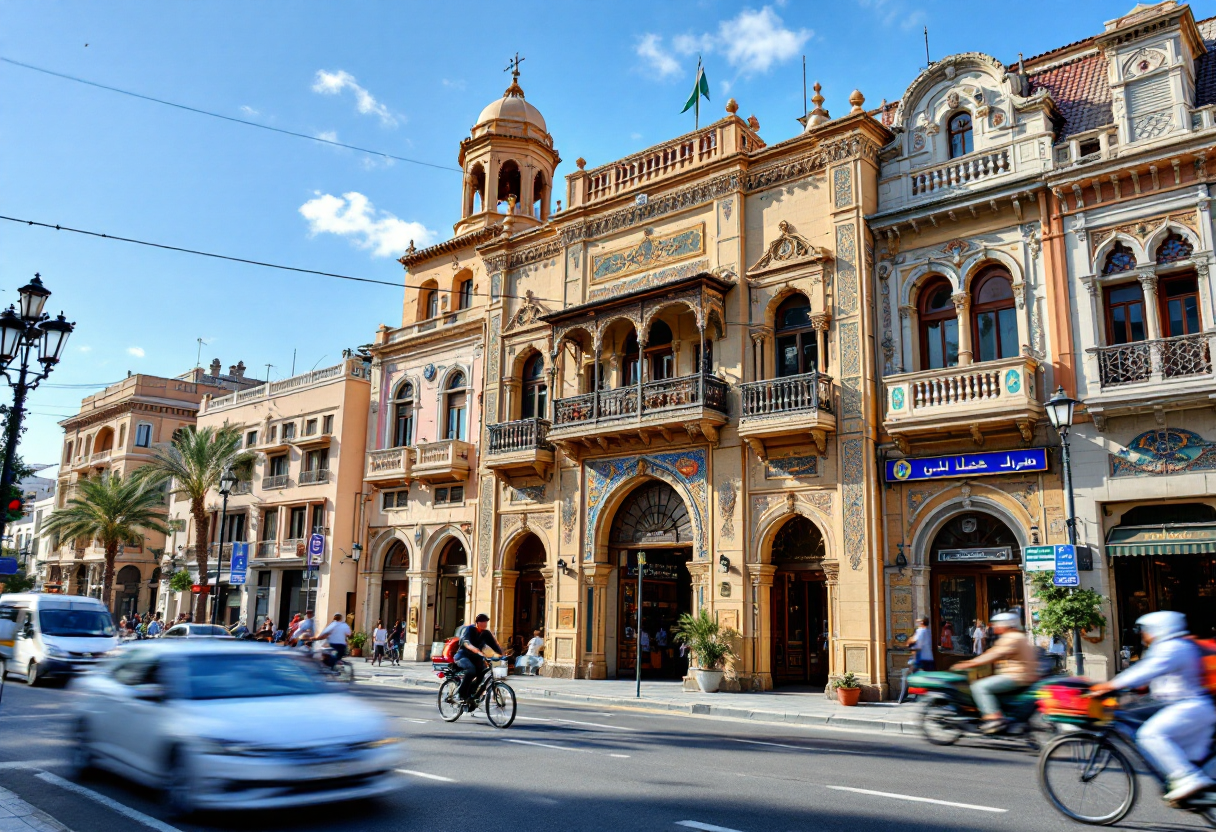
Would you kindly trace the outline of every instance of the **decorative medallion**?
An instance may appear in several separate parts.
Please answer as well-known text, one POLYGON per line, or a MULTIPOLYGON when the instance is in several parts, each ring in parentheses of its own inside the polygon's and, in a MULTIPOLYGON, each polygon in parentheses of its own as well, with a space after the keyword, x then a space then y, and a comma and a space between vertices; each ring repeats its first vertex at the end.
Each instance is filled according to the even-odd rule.
POLYGON ((1216 444, 1191 431, 1177 428, 1161 428, 1140 434, 1133 439, 1125 449, 1110 455, 1111 477, 1145 476, 1216 470, 1216 444))
POLYGON ((791 224, 783 220, 778 223, 779 236, 768 247, 765 253, 748 271, 749 276, 781 268, 788 264, 796 262, 822 260, 826 256, 823 250, 811 245, 808 240, 796 232, 791 224))
POLYGON ((682 457, 675 462, 676 469, 686 478, 692 478, 698 473, 700 466, 697 460, 686 457, 682 457))
POLYGON ((433 363, 428 363, 423 370, 423 376, 428 381, 433 381, 436 375, 436 369, 433 363))
POLYGON ((1007 391, 1011 394, 1015 394, 1019 392, 1021 388, 1021 379, 1019 371, 1015 369, 1011 369, 1007 371, 1005 378, 1005 384, 1007 391))
POLYGON ((592 280, 599 281, 622 277, 673 261, 704 254, 704 223, 657 238, 648 230, 641 242, 633 246, 608 252, 592 257, 592 280))
POLYGON ((924 132, 920 130, 916 130, 913 135, 912 148, 914 152, 920 151, 924 149, 926 144, 926 140, 924 132))
POLYGON ((892 391, 891 398, 891 407, 893 411, 903 410, 905 402, 905 395, 904 388, 901 386, 896 388, 892 391))

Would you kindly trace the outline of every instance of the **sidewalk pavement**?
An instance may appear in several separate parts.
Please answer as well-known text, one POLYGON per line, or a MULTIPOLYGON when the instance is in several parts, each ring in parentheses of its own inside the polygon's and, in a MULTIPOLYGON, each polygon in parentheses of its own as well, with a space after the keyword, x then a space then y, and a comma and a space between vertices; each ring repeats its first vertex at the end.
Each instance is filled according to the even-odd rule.
POLYGON ((15 793, 0 787, 0 832, 70 832, 70 830, 48 815, 22 800, 15 793))
MULTIPOLYGON (((635 681, 622 679, 602 680, 573 680, 534 676, 513 675, 508 680, 519 699, 541 700, 665 711, 686 714, 770 722, 783 722, 892 733, 920 733, 914 704, 897 705, 893 702, 864 702, 854 707, 846 707, 816 691, 749 693, 718 693, 684 692, 679 681, 642 681, 642 698, 635 697, 635 681)), ((351 658, 357 681, 399 686, 437 689, 440 683, 429 663, 404 662, 398 667, 387 665, 374 667, 359 658, 351 658)))

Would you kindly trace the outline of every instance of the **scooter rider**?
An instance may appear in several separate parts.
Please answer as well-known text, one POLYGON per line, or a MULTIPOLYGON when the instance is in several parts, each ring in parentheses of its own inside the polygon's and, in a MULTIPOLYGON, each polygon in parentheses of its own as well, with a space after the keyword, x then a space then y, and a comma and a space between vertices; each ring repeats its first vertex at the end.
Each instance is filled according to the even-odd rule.
POLYGON ((1034 646, 1022 630, 1022 622, 1019 615, 1012 613, 1002 613, 992 617, 990 623, 998 637, 997 641, 991 648, 975 658, 954 664, 951 670, 963 670, 996 663, 997 671, 995 675, 974 682, 971 687, 971 693, 985 720, 980 729, 985 733, 997 733, 1004 728, 1006 721, 998 699, 999 694, 1017 691, 1034 684, 1039 678, 1038 655, 1034 646))
POLYGON ((1148 684, 1154 699, 1166 705, 1139 728, 1136 734, 1136 743, 1167 777, 1171 789, 1163 796, 1167 802, 1179 802, 1215 785, 1194 763, 1206 757, 1216 724, 1216 708, 1202 683, 1202 655, 1199 647, 1189 639, 1185 614, 1173 611, 1160 611, 1144 615, 1137 620, 1143 642, 1148 647, 1140 661, 1111 680, 1093 686, 1093 692, 1100 693, 1137 688, 1148 684))

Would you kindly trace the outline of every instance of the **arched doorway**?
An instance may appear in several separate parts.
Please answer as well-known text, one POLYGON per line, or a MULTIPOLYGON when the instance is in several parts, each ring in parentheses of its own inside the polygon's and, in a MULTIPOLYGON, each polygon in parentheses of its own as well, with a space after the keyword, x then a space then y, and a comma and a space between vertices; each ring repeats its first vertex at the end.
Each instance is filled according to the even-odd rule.
POLYGON ((87 568, 83 565, 79 565, 74 573, 73 586, 70 593, 79 596, 85 596, 88 591, 88 575, 87 568))
POLYGON ((405 623, 408 612, 409 590, 408 574, 409 564, 409 556, 405 545, 400 541, 394 541, 385 558, 382 582, 381 602, 379 617, 386 629, 391 629, 399 621, 405 623))
POLYGON ((147 609, 146 611, 153 612, 157 609, 157 603, 159 586, 162 576, 162 571, 160 567, 155 567, 148 582, 149 587, 147 609))
POLYGON ((115 587, 117 596, 115 606, 116 614, 120 616, 130 616, 138 611, 138 606, 141 576, 138 567, 131 565, 127 565, 118 571, 115 581, 115 587))
POLYGON ((814 523, 800 515, 794 515, 775 534, 771 548, 771 562, 776 568, 771 598, 772 646, 772 675, 774 685, 826 685, 828 671, 828 608, 825 576, 822 567, 825 551, 824 537, 814 523))
POLYGON ((515 589, 511 644, 518 656, 522 654, 534 630, 543 629, 545 622, 545 579, 542 571, 547 561, 544 545, 536 535, 529 533, 519 544, 515 554, 515 568, 518 572, 515 589))
MULTIPOLYGON (((1005 522, 988 512, 970 510, 952 517, 937 532, 930 547, 933 625, 938 669, 946 669, 954 663, 975 654, 972 632, 978 623, 987 625, 995 614, 1012 611, 1022 614, 1024 607, 1024 579, 1021 567, 1021 550, 1018 538, 1005 522)), ((989 638, 981 647, 992 645, 989 638)))
POLYGON ((444 545, 439 558, 439 577, 434 636, 433 641, 441 641, 454 635, 458 627, 465 623, 467 555, 465 548, 459 540, 452 539, 444 545))
POLYGON ((639 486, 625 498, 616 511, 610 527, 608 542, 610 562, 614 565, 609 597, 617 596, 618 604, 610 610, 608 660, 615 660, 617 675, 633 677, 637 670, 638 574, 638 554, 645 551, 646 563, 642 585, 642 675, 646 678, 680 678, 687 673, 688 659, 680 657, 671 634, 680 616, 692 610, 691 576, 686 566, 692 555, 693 531, 687 506, 671 486, 661 481, 650 481, 639 486))

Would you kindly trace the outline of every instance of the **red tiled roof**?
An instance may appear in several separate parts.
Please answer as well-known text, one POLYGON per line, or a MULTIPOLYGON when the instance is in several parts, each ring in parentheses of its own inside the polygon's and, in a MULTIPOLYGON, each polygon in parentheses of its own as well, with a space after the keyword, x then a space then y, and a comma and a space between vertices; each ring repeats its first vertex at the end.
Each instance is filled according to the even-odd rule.
POLYGON ((1100 53, 1095 53, 1032 75, 1030 79, 1030 90, 1032 94, 1042 89, 1048 90, 1056 104, 1064 120, 1056 140, 1061 141, 1072 135, 1113 123, 1110 88, 1108 82, 1106 58, 1100 53))

